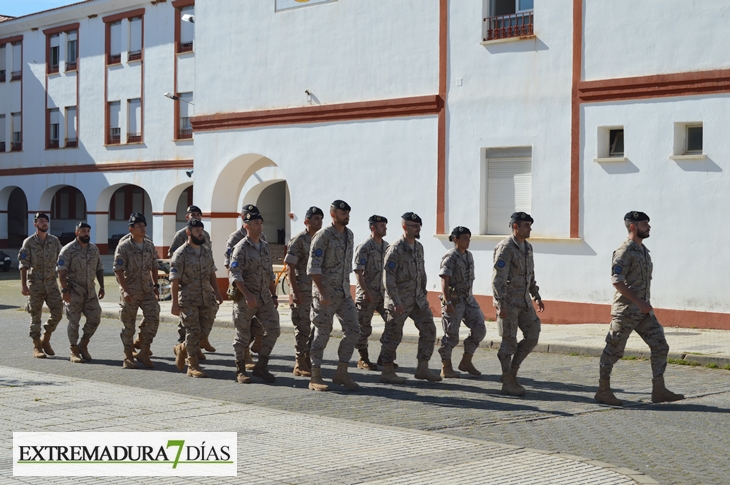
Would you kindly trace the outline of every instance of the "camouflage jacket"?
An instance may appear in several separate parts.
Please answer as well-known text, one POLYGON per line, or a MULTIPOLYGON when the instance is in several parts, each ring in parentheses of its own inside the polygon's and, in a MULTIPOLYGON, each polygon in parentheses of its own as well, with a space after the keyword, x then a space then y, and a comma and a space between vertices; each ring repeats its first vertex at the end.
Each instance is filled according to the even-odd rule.
POLYGON ((406 307, 415 303, 419 308, 423 309, 428 307, 426 286, 427 282, 423 245, 416 240, 413 250, 404 236, 387 248, 384 258, 383 281, 385 289, 385 306, 391 309, 400 304, 406 307))
MULTIPOLYGON (((318 274, 322 275, 323 286, 329 291, 346 295, 350 295, 350 274, 352 270, 352 264, 354 249, 354 237, 352 231, 346 228, 343 234, 338 233, 334 225, 321 229, 313 236, 310 249, 309 260, 307 264, 307 274, 311 275, 318 274)), ((313 284, 313 295, 319 296, 319 289, 313 284)))
MULTIPOLYGON (((650 290, 653 268, 649 250, 645 245, 641 247, 628 238, 613 254, 611 283, 623 282, 643 300, 649 303, 650 299, 650 290)), ((613 300, 612 309, 612 315, 633 315, 638 316, 642 315, 637 305, 616 290, 613 300)))
MULTIPOLYGON (((158 257, 153 242, 146 237, 143 242, 143 249, 140 249, 131 237, 121 240, 115 251, 114 257, 113 272, 123 270, 127 286, 132 295, 145 295, 150 296, 154 294, 153 280, 150 272, 157 273, 158 269, 158 257)), ((122 290, 120 285, 120 294, 122 290)))
POLYGON ((468 250, 462 255, 457 248, 453 248, 443 256, 440 267, 439 276, 449 276, 449 294, 444 296, 455 304, 462 301, 466 302, 468 305, 478 307, 476 300, 473 295, 473 284, 475 277, 475 267, 472 253, 468 250))
POLYGON ((197 255, 193 247, 186 242, 173 254, 171 261, 170 280, 178 280, 180 290, 179 305, 183 307, 197 306, 202 307, 213 306, 215 300, 214 291, 210 283, 210 274, 218 270, 215 266, 211 250, 206 246, 200 246, 200 255, 197 255))
MULTIPOLYGON (((173 254, 177 251, 177 249, 187 242, 188 238, 185 226, 176 233, 170 246, 168 250, 168 257, 171 258, 173 254)), ((209 233, 204 230, 203 233, 205 241, 203 245, 212 251, 212 245, 209 233)))
MULTIPOLYGON (((229 236, 226 242, 226 247, 224 257, 224 267, 229 268, 231 257, 232 252, 234 247, 247 235, 247 231, 243 226, 229 236)), ((260 237, 260 240, 266 241, 266 237, 263 233, 260 237)))
MULTIPOLYGON (((247 236, 234 246, 231 258, 229 280, 232 285, 237 281, 241 281, 251 293, 260 297, 263 302, 269 301, 271 297, 270 286, 275 277, 272 261, 270 248, 267 242, 260 240, 258 250, 247 236)), ((245 300, 241 300, 242 304, 245 304, 245 300)))
MULTIPOLYGON (((354 265, 356 271, 362 270, 365 283, 373 298, 377 298, 378 293, 384 297, 383 276, 383 266, 384 256, 389 245, 384 239, 380 244, 376 243, 374 239, 370 237, 356 248, 354 265)), ((359 300, 364 297, 364 292, 359 283, 357 285, 357 299, 359 300)))
POLYGON ((63 247, 59 255, 56 271, 67 270, 67 276, 66 277, 70 291, 80 294, 86 293, 90 294, 95 293, 95 281, 98 272, 103 272, 103 266, 100 254, 97 246, 90 242, 85 249, 76 239, 63 247))
POLYGON ((494 249, 492 286, 494 306, 501 309, 503 305, 515 306, 525 308, 532 304, 532 299, 540 301, 539 288, 535 282, 533 251, 531 244, 527 241, 524 242, 524 251, 520 246, 513 235, 501 241, 494 249))
POLYGON ((312 238, 306 229, 292 238, 287 248, 287 253, 285 257, 284 262, 295 266, 296 280, 300 292, 311 292, 311 287, 312 283, 311 278, 307 273, 307 268, 312 238))
POLYGON ((32 285, 36 284, 52 286, 57 285, 56 280, 56 264, 61 248, 60 240, 57 237, 47 233, 45 242, 42 242, 36 233, 25 239, 19 252, 18 259, 21 268, 28 268, 28 285, 32 285))

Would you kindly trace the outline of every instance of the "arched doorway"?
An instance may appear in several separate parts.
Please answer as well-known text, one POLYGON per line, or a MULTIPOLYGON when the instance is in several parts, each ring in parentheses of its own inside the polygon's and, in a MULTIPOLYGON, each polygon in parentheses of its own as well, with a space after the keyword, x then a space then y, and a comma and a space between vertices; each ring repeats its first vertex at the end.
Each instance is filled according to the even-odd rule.
POLYGON ((144 214, 147 221, 147 233, 148 237, 152 238, 153 232, 153 225, 152 204, 148 193, 142 188, 138 186, 130 184, 119 186, 112 194, 109 203, 108 229, 107 227, 108 236, 109 252, 112 253, 116 248, 120 238, 129 232, 128 227, 128 221, 131 214, 137 212, 144 214))
POLYGON ((87 216, 87 207, 85 198, 82 192, 78 189, 72 186, 64 186, 56 190, 51 199, 49 215, 51 220, 50 227, 50 232, 58 237, 63 245, 72 241, 75 237, 75 230, 76 224, 80 221, 86 220, 87 216))
POLYGON ((28 236, 28 208, 26 195, 22 189, 18 187, 6 187, 0 191, 0 220, 2 223, 0 229, 0 248, 20 248, 24 239, 28 236))

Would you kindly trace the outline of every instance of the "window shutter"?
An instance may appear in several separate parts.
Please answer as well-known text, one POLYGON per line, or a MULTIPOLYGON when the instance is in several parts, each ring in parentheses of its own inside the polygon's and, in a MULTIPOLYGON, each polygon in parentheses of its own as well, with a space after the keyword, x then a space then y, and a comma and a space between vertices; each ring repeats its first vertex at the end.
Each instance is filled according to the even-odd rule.
POLYGON ((130 43, 129 52, 136 52, 141 51, 142 47, 142 32, 141 28, 142 22, 141 18, 137 17, 137 18, 130 19, 130 43))
POLYGON ((71 140, 75 140, 77 136, 76 135, 76 107, 72 108, 67 108, 66 115, 66 135, 67 139, 71 140))
POLYGON ((113 56, 120 55, 121 53, 121 22, 117 22, 110 25, 110 54, 113 56))
POLYGON ((511 214, 518 211, 531 212, 531 197, 532 179, 531 158, 488 158, 487 163, 487 234, 509 234, 509 222, 511 214))

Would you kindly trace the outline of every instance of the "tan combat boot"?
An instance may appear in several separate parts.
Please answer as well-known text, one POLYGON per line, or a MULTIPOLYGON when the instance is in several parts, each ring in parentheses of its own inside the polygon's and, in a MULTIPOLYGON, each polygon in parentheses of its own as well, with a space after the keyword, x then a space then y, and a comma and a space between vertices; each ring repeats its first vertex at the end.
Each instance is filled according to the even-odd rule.
POLYGON ((204 378, 208 376, 200 369, 199 364, 197 357, 193 356, 188 356, 188 366, 187 375, 193 377, 200 378, 204 378))
POLYGON ((505 395, 516 396, 525 396, 525 390, 518 388, 514 382, 514 378, 511 372, 504 372, 502 375, 502 386, 501 393, 505 395))
POLYGON ((139 332, 134 339, 133 343, 133 347, 138 350, 142 348, 142 341, 141 343, 139 332))
POLYGON ((46 358, 46 355, 43 350, 42 343, 40 339, 33 339, 33 357, 36 358, 46 358))
POLYGON ((180 343, 174 347, 174 353, 176 357, 175 362, 177 368, 181 371, 185 369, 185 362, 187 357, 187 353, 186 348, 184 343, 180 343))
POLYGON ((440 374, 442 378, 460 378, 460 374, 458 371, 454 371, 451 360, 442 359, 442 369, 440 374))
POLYGON ((513 382, 515 386, 523 390, 524 392, 525 388, 525 387, 521 385, 521 384, 517 378, 517 374, 519 370, 519 366, 514 366, 516 365, 512 364, 510 372, 513 378, 513 382))
POLYGON ((293 371, 293 375, 298 376, 307 377, 311 377, 311 371, 307 370, 306 358, 304 354, 300 354, 300 355, 296 357, 295 364, 293 371))
POLYGON ((267 383, 273 383, 276 381, 276 377, 268 371, 268 365, 269 357, 265 356, 259 355, 258 360, 252 372, 253 375, 263 380, 267 383))
POLYGON ((152 353, 150 350, 150 344, 143 344, 140 351, 133 356, 147 368, 154 368, 154 365, 150 359, 152 353))
POLYGON ((321 372, 321 368, 312 368, 311 373, 312 375, 308 387, 310 390, 319 391, 328 391, 329 387, 325 383, 322 378, 321 372))
POLYGON ((599 388, 594 397, 597 402, 613 406, 622 406, 623 402, 615 397, 610 387, 610 378, 605 378, 599 379, 599 388))
POLYGON ((263 335, 258 335, 254 337, 254 340, 250 348, 253 353, 259 354, 260 351, 263 343, 263 335))
POLYGON ((676 394, 666 389, 664 382, 664 378, 665 377, 662 376, 652 379, 653 386, 652 395, 652 402, 656 403, 667 402, 672 402, 682 400, 685 398, 683 394, 676 394))
POLYGON ((428 360, 419 360, 414 377, 421 380, 427 380, 431 382, 441 381, 442 377, 430 371, 428 367, 428 360))
POLYGON ((46 355, 52 356, 56 355, 52 348, 50 344, 51 333, 52 332, 46 331, 42 337, 41 341, 43 350, 44 351, 46 355))
POLYGON ((461 361, 458 366, 459 370, 466 372, 474 376, 480 376, 483 374, 475 368, 472 362, 473 354, 464 353, 461 361))
POLYGON ((380 379, 380 383, 399 384, 403 384, 406 382, 406 378, 397 375, 394 370, 394 363, 382 363, 382 369, 380 379))
POLYGON ((353 391, 359 389, 360 386, 352 380, 348 372, 348 363, 344 362, 339 362, 337 369, 333 378, 333 383, 338 384, 343 386, 347 389, 353 391))
POLYGON ((247 370, 252 370, 255 366, 250 350, 247 347, 244 352, 244 361, 246 369, 247 370))
POLYGON ((199 346, 207 352, 211 352, 212 353, 216 352, 216 350, 210 343, 208 337, 204 337, 201 341, 199 346))
POLYGON ((71 345, 70 348, 70 361, 73 363, 84 363, 84 360, 79 353, 78 346, 76 345, 71 345))
POLYGON ((138 369, 138 365, 134 362, 134 358, 132 350, 129 350, 124 352, 125 357, 123 363, 123 368, 128 369, 138 369))
POLYGON ((377 371, 378 369, 377 364, 370 362, 369 359, 368 349, 359 349, 360 358, 359 359, 357 365, 358 368, 365 370, 377 371))
POLYGON ((243 384, 247 384, 251 382, 251 378, 248 375, 246 371, 246 367, 245 363, 240 361, 236 361, 236 370, 237 368, 236 377, 236 382, 243 384))
POLYGON ((81 340, 78 346, 78 351, 85 361, 91 361, 92 359, 91 355, 89 354, 88 349, 89 340, 90 339, 86 338, 85 339, 81 339, 81 340))
POLYGON ((200 347, 197 352, 196 357, 201 361, 202 361, 206 360, 206 356, 203 353, 200 347))

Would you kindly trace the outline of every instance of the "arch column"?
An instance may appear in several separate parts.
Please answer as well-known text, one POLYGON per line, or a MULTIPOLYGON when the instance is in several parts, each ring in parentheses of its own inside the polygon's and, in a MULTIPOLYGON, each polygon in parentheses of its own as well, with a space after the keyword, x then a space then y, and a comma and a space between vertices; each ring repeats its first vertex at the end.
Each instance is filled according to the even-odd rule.
POLYGON ((91 241, 98 247, 100 254, 109 254, 108 235, 109 212, 99 211, 87 211, 87 221, 91 227, 90 233, 91 241))
POLYGON ((217 268, 216 277, 221 294, 225 296, 228 285, 228 273, 223 263, 225 249, 225 245, 229 235, 238 229, 238 224, 239 214, 235 213, 225 213, 221 212, 217 213, 205 212, 202 219, 206 229, 210 233, 214 260, 217 268))
POLYGON ((153 234, 150 235, 154 242, 159 258, 163 259, 167 259, 167 253, 169 249, 169 245, 174 237, 176 230, 176 212, 153 212, 153 234))
POLYGON ((9 240, 8 225, 9 221, 8 210, 0 210, 0 249, 9 247, 9 240))

